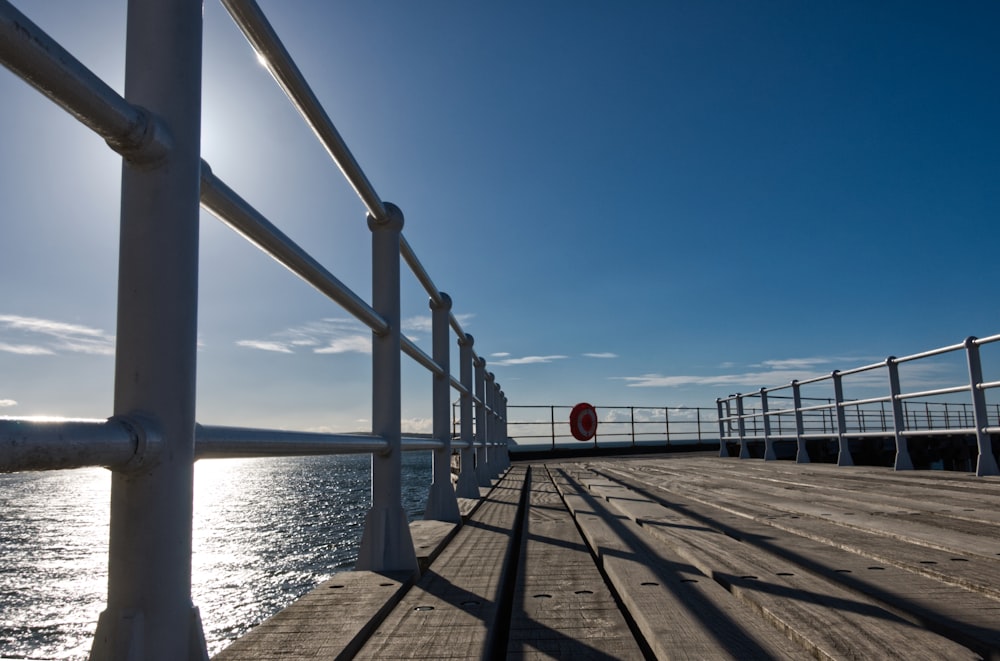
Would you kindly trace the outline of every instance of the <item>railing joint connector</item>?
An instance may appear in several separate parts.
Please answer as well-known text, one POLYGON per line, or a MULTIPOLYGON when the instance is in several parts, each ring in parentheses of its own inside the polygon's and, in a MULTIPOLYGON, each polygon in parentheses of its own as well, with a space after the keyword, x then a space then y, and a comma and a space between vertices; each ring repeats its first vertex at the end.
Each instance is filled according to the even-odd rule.
POLYGON ((147 470, 156 465, 159 461, 163 443, 162 433, 159 425, 154 419, 142 414, 131 414, 129 415, 117 415, 108 419, 109 424, 117 424, 124 428, 130 435, 135 445, 135 449, 131 458, 122 464, 108 467, 117 472, 132 473, 142 470, 147 470))
POLYGON ((168 127, 157 115, 140 106, 132 105, 138 116, 136 121, 130 125, 128 130, 124 135, 107 137, 105 140, 109 147, 122 156, 130 165, 142 169, 154 169, 164 164, 173 148, 173 137, 168 127))

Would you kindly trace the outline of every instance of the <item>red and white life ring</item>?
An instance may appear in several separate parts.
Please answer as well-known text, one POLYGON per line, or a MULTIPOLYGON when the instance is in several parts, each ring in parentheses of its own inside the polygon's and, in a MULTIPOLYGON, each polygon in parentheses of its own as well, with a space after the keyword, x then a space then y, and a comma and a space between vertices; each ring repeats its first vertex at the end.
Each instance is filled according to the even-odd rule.
POLYGON ((596 411, 594 407, 588 403, 580 403, 572 408, 569 420, 570 427, 573 437, 580 441, 587 441, 593 438, 596 434, 598 423, 598 419, 596 411))

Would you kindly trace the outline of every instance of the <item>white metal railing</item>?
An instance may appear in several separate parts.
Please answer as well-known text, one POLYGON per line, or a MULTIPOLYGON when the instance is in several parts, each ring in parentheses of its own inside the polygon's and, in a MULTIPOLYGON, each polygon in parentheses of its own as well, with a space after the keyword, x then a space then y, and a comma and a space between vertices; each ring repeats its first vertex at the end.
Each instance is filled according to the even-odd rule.
MULTIPOLYGON (((693 446, 714 449, 719 441, 716 408, 676 406, 672 407, 625 406, 594 406, 600 420, 594 437, 586 443, 593 447, 618 447, 651 448, 655 446, 683 448, 693 446)), ((507 412, 508 425, 521 451, 555 450, 559 448, 580 448, 583 444, 572 437, 568 421, 572 405, 510 405, 507 412)))
POLYGON ((914 437, 965 436, 974 438, 977 450, 976 475, 999 475, 992 437, 1000 433, 1000 404, 987 405, 986 391, 1000 387, 1000 381, 984 381, 980 347, 1000 341, 1000 334, 980 339, 971 337, 960 343, 900 358, 890 356, 883 362, 858 367, 745 394, 738 394, 717 399, 721 456, 728 456, 727 441, 738 441, 740 458, 750 457, 749 444, 764 442, 764 460, 776 459, 774 441, 796 441, 796 461, 808 462, 807 440, 836 441, 839 465, 854 465, 848 440, 891 437, 895 447, 894 467, 898 470, 914 468, 907 441, 914 437), (968 372, 968 382, 939 388, 903 392, 900 384, 899 365, 906 363, 963 351, 968 372), (844 397, 843 379, 855 375, 876 373, 884 370, 885 395, 860 399, 848 399, 844 397), (804 399, 800 390, 807 385, 832 388, 832 397, 804 399), (933 400, 940 397, 966 393, 969 399, 963 402, 933 400))
POLYGON ((400 451, 434 450, 434 466, 425 517, 459 522, 457 497, 473 497, 507 466, 506 397, 451 311, 451 299, 438 289, 402 234, 403 213, 377 194, 263 13, 253 0, 221 1, 367 208, 372 238, 372 303, 365 302, 221 180, 200 157, 202 0, 128 0, 125 96, 120 96, 7 1, 0 0, 0 62, 105 139, 123 159, 114 411, 110 419, 43 422, 12 418, 0 419, 0 471, 41 470, 94 466, 110 467, 112 478, 107 607, 100 617, 91 654, 93 659, 208 659, 200 618, 191 598, 191 534, 193 462, 200 458, 372 453, 372 507, 367 518, 356 567, 360 569, 417 571, 417 563, 402 502, 400 451), (370 434, 327 434, 201 425, 195 423, 198 208, 202 206, 372 329, 372 430, 370 434), (433 434, 429 437, 404 437, 401 427, 401 356, 405 353, 432 373, 433 434), (400 334, 400 266, 402 257, 429 295, 432 318, 431 356, 400 334), (460 393, 461 430, 453 439, 449 403, 452 388, 460 393), (449 351, 452 329, 459 343, 459 378, 452 376, 449 351), (461 450, 461 473, 454 489, 451 482, 451 449, 461 450))

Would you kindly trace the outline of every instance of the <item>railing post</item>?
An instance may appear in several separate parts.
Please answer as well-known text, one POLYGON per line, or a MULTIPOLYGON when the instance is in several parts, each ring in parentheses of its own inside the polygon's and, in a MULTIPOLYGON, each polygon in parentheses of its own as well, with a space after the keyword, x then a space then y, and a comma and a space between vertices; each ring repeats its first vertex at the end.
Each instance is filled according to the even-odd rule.
POLYGON ((984 392, 980 386, 983 382, 982 370, 979 347, 975 337, 969 337, 965 341, 970 380, 970 390, 973 408, 973 418, 975 426, 978 451, 977 467, 976 472, 977 476, 988 476, 1000 475, 996 459, 993 455, 991 437, 985 430, 988 426, 987 406, 984 392))
POLYGON ((502 389, 500 392, 500 399, 503 400, 503 406, 501 409, 503 412, 503 464, 504 470, 510 468, 510 433, 507 429, 507 395, 503 394, 502 389))
POLYGON ((401 363, 400 315, 400 237, 404 222, 402 211, 386 202, 386 219, 377 219, 369 213, 368 224, 372 234, 372 307, 387 323, 390 329, 380 336, 373 333, 372 358, 372 431, 388 443, 388 451, 372 454, 372 506, 367 515, 356 568, 360 570, 380 571, 391 570, 417 570, 418 566, 406 515, 402 505, 401 470, 401 363))
POLYGON ((499 477, 501 470, 499 463, 499 413, 497 409, 498 391, 494 373, 486 372, 486 390, 488 410, 487 439, 489 447, 488 451, 487 466, 491 480, 499 477))
POLYGON ((476 422, 475 436, 476 440, 476 472, 479 485, 488 487, 492 484, 488 466, 488 451, 487 444, 489 439, 487 433, 488 426, 487 417, 485 388, 486 382, 485 359, 478 357, 474 364, 475 372, 475 390, 476 400, 475 404, 476 422))
POLYGON ((130 1, 128 5, 125 86, 125 99, 144 108, 167 126, 173 143, 164 161, 137 167, 123 162, 122 179, 114 413, 138 423, 140 435, 160 434, 162 448, 157 461, 111 472, 111 489, 107 608, 100 614, 90 659, 208 659, 200 616, 191 598, 191 575, 198 278, 202 8, 201 0, 130 1))
POLYGON ((505 400, 504 395, 499 383, 496 383, 496 390, 497 422, 496 434, 497 442, 497 465, 498 475, 503 473, 506 468, 507 446, 507 439, 505 414, 505 400))
POLYGON ((670 434, 669 407, 664 407, 665 415, 666 444, 669 448, 671 439, 670 434))
POLYGON ((555 421, 554 410, 555 406, 551 404, 550 409, 550 427, 552 443, 552 450, 555 450, 556 444, 555 421))
POLYGON ((727 437, 726 432, 726 427, 728 424, 728 420, 726 420, 723 411, 723 402, 721 398, 717 398, 717 419, 720 441, 719 457, 729 457, 728 448, 726 442, 727 437))
POLYGON ((740 447, 739 458, 745 459, 750 457, 748 445, 747 441, 745 437, 746 433, 744 416, 743 395, 737 392, 736 396, 738 432, 740 447))
POLYGON ((846 417, 843 406, 844 401, 842 383, 842 376, 839 370, 834 370, 832 373, 835 397, 836 428, 838 443, 838 466, 854 466, 846 435, 846 417))
POLYGON ((771 429, 768 411, 768 406, 767 393, 765 388, 760 388, 760 392, 763 423, 763 430, 765 441, 764 461, 777 460, 773 445, 773 440, 771 437, 771 429))
POLYGON ((800 383, 796 380, 791 381, 793 396, 793 403, 795 422, 795 429, 797 449, 796 456, 796 463, 810 463, 804 437, 804 425, 801 407, 800 383))
POLYGON ((630 414, 631 434, 632 448, 636 445, 635 432, 634 406, 630 406, 630 414))
POLYGON ((460 471, 456 488, 457 497, 476 499, 480 497, 478 482, 476 476, 474 454, 475 454, 473 428, 473 359, 472 350, 474 343, 473 335, 466 334, 464 338, 459 338, 460 380, 465 390, 460 395, 460 439, 469 447, 462 447, 460 462, 460 471))
POLYGON ((894 356, 889 356, 886 360, 890 391, 890 402, 893 424, 893 434, 896 447, 896 453, 894 464, 894 470, 912 470, 913 466, 908 450, 907 437, 902 433, 905 429, 905 420, 902 401, 899 397, 901 390, 898 368, 898 364, 894 356))
POLYGON ((442 375, 432 374, 433 436, 443 443, 443 447, 433 452, 433 478, 425 510, 425 519, 445 521, 459 523, 461 519, 456 496, 451 479, 451 440, 449 410, 451 388, 450 377, 450 328, 449 324, 452 301, 447 294, 440 292, 441 304, 436 304, 433 298, 429 299, 432 313, 432 358, 442 370, 442 375))

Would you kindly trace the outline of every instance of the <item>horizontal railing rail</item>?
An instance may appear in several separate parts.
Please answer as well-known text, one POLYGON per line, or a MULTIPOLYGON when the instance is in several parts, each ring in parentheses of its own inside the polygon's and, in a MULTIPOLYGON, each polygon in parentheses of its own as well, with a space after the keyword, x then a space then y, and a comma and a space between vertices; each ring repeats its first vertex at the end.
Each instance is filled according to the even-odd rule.
MULTIPOLYGON (((713 408, 676 406, 657 407, 641 406, 594 406, 598 416, 598 426, 593 438, 586 441, 595 447, 619 447, 624 446, 637 447, 703 445, 715 447, 719 440, 718 433, 717 410, 713 408)), ((569 427, 569 416, 573 406, 567 405, 509 405, 507 423, 512 439, 516 439, 518 450, 527 451, 549 448, 555 450, 557 446, 580 447, 581 443, 574 438, 569 427)))
POLYGON ((426 518, 460 522, 457 497, 474 497, 507 467, 507 398, 451 309, 451 297, 439 290, 403 234, 403 212, 379 196, 262 11, 252 0, 221 1, 367 209, 372 238, 372 301, 362 299, 213 172, 200 155, 201 2, 193 0, 130 0, 125 96, 121 96, 6 0, 0 0, 0 62, 104 139, 123 158, 121 236, 119 285, 114 414, 105 420, 60 420, 0 419, 0 472, 106 466, 112 481, 107 608, 98 622, 92 658, 110 658, 125 648, 141 659, 207 659, 199 615, 191 604, 191 528, 193 464, 197 459, 370 453, 372 457, 372 500, 355 566, 377 571, 418 569, 402 503, 400 452, 433 451, 433 476, 427 499, 426 518), (372 432, 336 434, 195 424, 194 380, 197 325, 198 206, 203 207, 372 330, 372 432), (433 430, 429 435, 406 434, 401 427, 401 358, 405 354, 431 373, 433 430), (432 321, 431 354, 400 333, 400 264, 404 261, 428 295, 432 321), (452 391, 459 392, 460 430, 452 435, 449 405, 452 391), (453 330, 458 343, 459 375, 453 376, 450 353, 453 330), (452 486, 452 450, 461 451, 457 484, 452 486))
POLYGON ((895 446, 894 467, 898 470, 914 468, 907 441, 915 437, 966 436, 974 439, 977 452, 975 472, 979 476, 999 474, 992 436, 1000 433, 1000 403, 987 403, 986 392, 1000 387, 1000 382, 984 380, 980 348, 1000 341, 1000 334, 983 338, 971 337, 961 343, 898 358, 890 357, 883 362, 831 373, 749 393, 732 395, 717 400, 721 454, 728 455, 727 442, 739 443, 739 457, 750 457, 748 442, 763 442, 765 460, 776 459, 774 440, 797 440, 796 460, 808 463, 809 457, 805 442, 809 440, 836 439, 839 465, 853 465, 853 460, 848 441, 853 438, 891 437, 895 446), (908 391, 902 391, 898 365, 963 352, 968 378, 966 383, 908 391), (850 400, 844 396, 843 377, 885 370, 885 395, 850 400), (800 393, 803 385, 826 385, 833 390, 833 397, 805 399, 800 393), (783 391, 792 390, 792 408, 771 406, 788 400, 783 391), (943 396, 966 395, 967 401, 940 401, 943 396))

